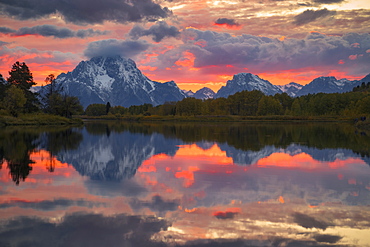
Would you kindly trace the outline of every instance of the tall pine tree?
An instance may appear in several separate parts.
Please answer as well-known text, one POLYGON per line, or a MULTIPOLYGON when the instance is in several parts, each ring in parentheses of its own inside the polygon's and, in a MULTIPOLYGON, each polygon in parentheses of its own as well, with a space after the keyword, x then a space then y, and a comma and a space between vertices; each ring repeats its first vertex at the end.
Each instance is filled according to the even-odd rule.
POLYGON ((25 105, 24 106, 24 111, 27 112, 33 112, 38 110, 38 106, 39 104, 38 100, 33 92, 29 91, 31 87, 37 84, 33 81, 33 77, 28 67, 25 63, 20 63, 18 60, 17 62, 13 64, 12 68, 9 72, 10 77, 7 78, 7 80, 10 85, 14 85, 23 90, 26 98, 27 100, 25 105))

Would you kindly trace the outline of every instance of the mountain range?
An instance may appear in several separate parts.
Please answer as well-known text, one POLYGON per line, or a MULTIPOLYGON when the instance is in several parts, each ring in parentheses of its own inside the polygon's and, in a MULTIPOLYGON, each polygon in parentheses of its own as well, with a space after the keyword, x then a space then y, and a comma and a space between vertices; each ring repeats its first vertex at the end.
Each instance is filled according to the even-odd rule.
MULTIPOLYGON (((81 103, 85 108, 92 103, 105 104, 109 101, 111 105, 118 105, 126 107, 133 105, 141 105, 147 103, 157 106, 166 102, 174 102, 179 101, 186 97, 193 97, 199 99, 204 99, 226 97, 241 91, 245 90, 249 91, 256 90, 262 91, 265 95, 272 95, 285 92, 292 97, 320 93, 339 93, 351 91, 355 87, 359 85, 363 82, 370 82, 370 74, 365 77, 361 80, 336 79, 335 77, 320 77, 315 79, 311 82, 304 86, 293 82, 286 85, 274 85, 268 81, 260 78, 259 76, 249 73, 241 73, 234 75, 232 80, 228 80, 225 86, 221 87, 217 93, 206 87, 195 92, 182 90, 172 81, 161 83, 151 80, 140 71, 133 60, 124 58, 120 56, 114 56, 110 57, 95 57, 87 61, 81 61, 72 72, 64 73, 60 74, 56 79, 57 84, 62 88, 63 92, 69 95, 78 97, 81 103)), ((46 85, 39 89, 40 96, 47 92, 50 85, 46 85)))

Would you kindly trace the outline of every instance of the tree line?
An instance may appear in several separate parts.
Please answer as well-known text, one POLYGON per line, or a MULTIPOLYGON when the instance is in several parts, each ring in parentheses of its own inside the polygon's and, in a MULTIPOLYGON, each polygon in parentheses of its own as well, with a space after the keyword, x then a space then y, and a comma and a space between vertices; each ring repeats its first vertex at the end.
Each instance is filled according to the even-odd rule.
POLYGON ((9 114, 16 117, 21 113, 32 113, 43 112, 70 118, 74 114, 79 114, 83 112, 83 108, 77 97, 69 96, 62 93, 62 89, 56 82, 53 73, 46 77, 45 82, 49 84, 48 91, 45 95, 41 96, 36 93, 31 91, 31 87, 35 85, 31 71, 25 63, 21 63, 16 61, 9 72, 9 76, 6 81, 0 73, 0 115, 5 115, 9 114))
POLYGON ((115 115, 113 116, 143 115, 178 116, 222 116, 227 115, 250 116, 271 116, 275 115, 298 116, 347 116, 370 115, 370 98, 369 89, 365 90, 370 83, 360 86, 361 90, 354 88, 353 92, 341 93, 326 93, 310 94, 294 98, 285 93, 277 94, 273 96, 268 96, 259 91, 244 91, 238 92, 225 98, 208 99, 204 100, 192 98, 186 98, 177 102, 167 102, 161 105, 155 107, 150 104, 145 104, 137 106, 124 107, 120 106, 112 106, 108 103, 106 104, 92 104, 87 107, 85 113, 90 116, 115 115))

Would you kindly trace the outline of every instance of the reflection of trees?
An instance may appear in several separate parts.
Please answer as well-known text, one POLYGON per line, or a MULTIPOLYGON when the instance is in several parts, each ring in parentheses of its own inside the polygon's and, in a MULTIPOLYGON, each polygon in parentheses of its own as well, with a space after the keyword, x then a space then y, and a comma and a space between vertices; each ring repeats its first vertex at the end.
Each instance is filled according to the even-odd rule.
POLYGON ((33 162, 30 158, 30 153, 37 147, 37 142, 38 134, 33 131, 28 132, 20 129, 15 129, 13 128, 8 130, 3 131, 0 135, 2 140, 0 145, 2 160, 6 161, 8 169, 13 181, 18 185, 20 181, 24 181, 29 174, 32 169, 31 165, 33 162))
POLYGON ((278 122, 273 124, 265 123, 157 123, 129 123, 107 122, 105 123, 99 123, 89 124, 86 126, 88 133, 99 134, 109 133, 110 131, 119 132, 128 131, 132 133, 136 133, 151 134, 156 132, 162 134, 166 137, 178 138, 188 143, 203 141, 225 143, 238 149, 243 150, 259 151, 268 145, 285 148, 294 142, 308 147, 321 149, 326 148, 336 149, 341 148, 349 149, 364 156, 370 156, 370 138, 364 134, 356 133, 354 127, 345 123, 340 124, 331 122, 321 123, 294 123, 278 122))
POLYGON ((82 139, 82 135, 69 128, 60 130, 55 130, 51 132, 44 132, 45 130, 38 128, 16 127, 9 127, 0 132, 0 170, 2 167, 4 162, 6 162, 9 173, 13 180, 17 185, 26 179, 32 170, 32 164, 35 162, 30 159, 31 152, 32 153, 44 142, 46 150, 50 152, 50 164, 48 168, 50 172, 54 171, 55 164, 53 164, 53 154, 61 150, 77 148, 82 139))
POLYGON ((78 132, 71 128, 63 128, 52 131, 45 132, 41 137, 43 143, 43 147, 49 152, 49 163, 47 168, 49 172, 53 172, 55 169, 55 162, 54 155, 63 150, 70 150, 77 149, 83 138, 82 134, 78 132))
POLYGON ((51 153, 57 153, 63 150, 70 150, 77 149, 79 145, 83 138, 82 134, 78 132, 71 128, 50 132, 45 132, 46 138, 46 147, 45 145, 46 150, 50 152, 51 153))

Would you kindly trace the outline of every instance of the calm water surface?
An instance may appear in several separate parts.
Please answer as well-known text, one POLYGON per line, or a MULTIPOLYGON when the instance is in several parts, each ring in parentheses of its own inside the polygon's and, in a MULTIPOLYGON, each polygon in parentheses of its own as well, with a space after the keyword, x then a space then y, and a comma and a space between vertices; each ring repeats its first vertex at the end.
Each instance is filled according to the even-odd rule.
POLYGON ((0 130, 0 239, 0 246, 190 246, 196 247, 251 246, 370 246, 370 134, 356 130, 350 125, 329 123, 319 124, 144 124, 91 123, 82 128, 40 128, 10 127, 0 130))

